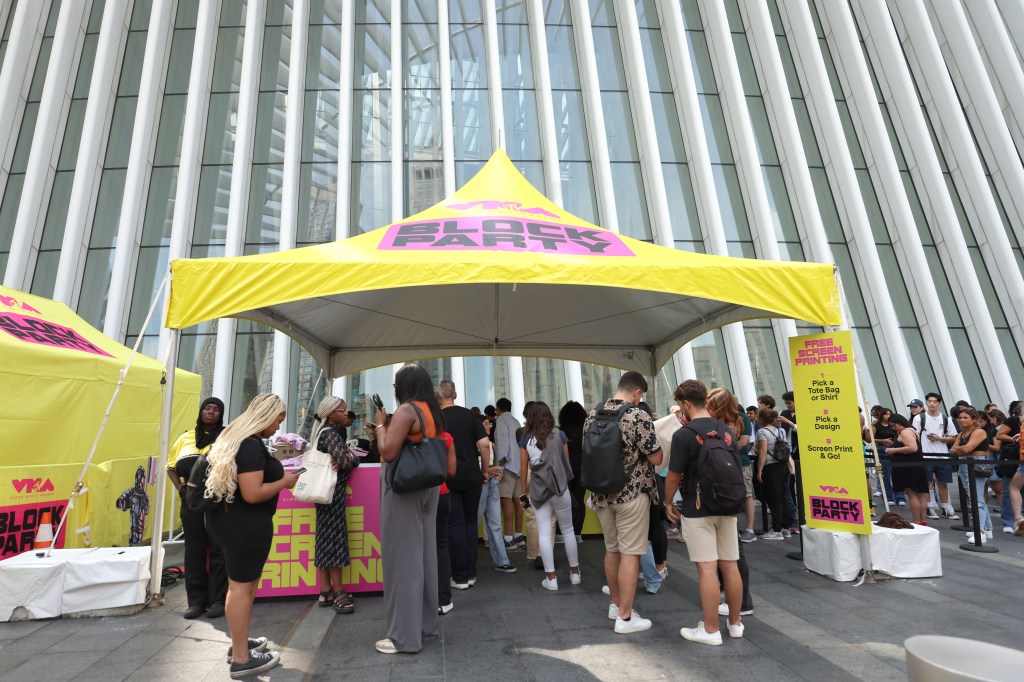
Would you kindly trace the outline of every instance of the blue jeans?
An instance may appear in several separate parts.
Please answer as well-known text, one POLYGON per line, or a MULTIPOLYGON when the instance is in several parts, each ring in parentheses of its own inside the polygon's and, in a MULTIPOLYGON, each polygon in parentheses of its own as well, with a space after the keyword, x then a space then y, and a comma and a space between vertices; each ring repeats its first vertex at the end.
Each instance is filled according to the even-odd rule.
MULTIPOLYGON (((981 530, 992 531, 992 517, 984 496, 984 491, 988 476, 976 475, 975 480, 975 490, 973 494, 976 496, 978 504, 978 512, 981 530)), ((965 490, 970 490, 968 473, 966 464, 959 465, 959 475, 965 490)))
POLYGON ((662 582, 665 580, 657 570, 654 558, 652 545, 648 541, 646 554, 640 556, 640 568, 644 581, 646 590, 651 593, 657 593, 660 589, 662 582))
POLYGON ((484 520, 484 530, 488 538, 490 553, 495 566, 505 566, 510 564, 505 548, 502 532, 499 487, 498 478, 490 477, 483 487, 478 508, 478 522, 484 520))
POLYGON ((1013 527, 1015 522, 1010 496, 1010 482, 1013 477, 1001 477, 1002 483, 1002 496, 1000 508, 1000 514, 1003 527, 1013 527))

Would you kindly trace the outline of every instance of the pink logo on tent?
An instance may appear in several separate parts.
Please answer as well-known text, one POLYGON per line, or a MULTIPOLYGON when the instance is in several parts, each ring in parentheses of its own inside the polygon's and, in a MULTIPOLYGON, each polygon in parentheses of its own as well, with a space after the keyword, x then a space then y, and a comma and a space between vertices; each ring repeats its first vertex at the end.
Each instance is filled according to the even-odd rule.
POLYGON ((113 356, 87 340, 72 329, 61 325, 45 321, 40 319, 12 313, 0 312, 0 329, 12 336, 24 342, 47 346, 72 349, 107 357, 113 356))
POLYGON ((487 218, 475 216, 451 220, 396 224, 388 227, 378 247, 382 250, 424 251, 429 250, 467 250, 545 253, 563 255, 609 256, 631 256, 635 255, 616 233, 604 230, 575 227, 566 225, 509 218, 487 218))
POLYGON ((487 200, 458 204, 447 204, 446 207, 458 210, 464 211, 476 208, 480 208, 486 210, 503 210, 548 217, 557 220, 559 216, 539 207, 523 208, 522 203, 511 201, 499 201, 487 200))

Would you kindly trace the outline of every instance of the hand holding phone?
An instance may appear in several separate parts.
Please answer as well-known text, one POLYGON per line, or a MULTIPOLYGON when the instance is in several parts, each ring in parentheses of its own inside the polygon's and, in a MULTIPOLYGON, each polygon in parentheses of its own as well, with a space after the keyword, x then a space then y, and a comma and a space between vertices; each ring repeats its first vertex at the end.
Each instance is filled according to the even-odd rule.
POLYGON ((523 509, 527 509, 532 506, 530 501, 528 495, 522 493, 519 498, 521 505, 523 509))
POLYGON ((292 473, 296 475, 300 475, 306 472, 308 470, 304 467, 301 467, 291 472, 292 473))
POLYGON ((384 406, 382 400, 378 394, 374 393, 371 397, 374 404, 378 410, 384 410, 384 406))

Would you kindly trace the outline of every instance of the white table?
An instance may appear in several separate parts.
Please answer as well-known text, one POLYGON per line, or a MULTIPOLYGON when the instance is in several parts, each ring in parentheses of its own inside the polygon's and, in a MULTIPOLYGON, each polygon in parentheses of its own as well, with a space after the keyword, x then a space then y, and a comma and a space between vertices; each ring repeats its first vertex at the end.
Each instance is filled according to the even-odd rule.
MULTIPOLYGON (((872 568, 895 577, 908 578, 941 577, 942 571, 938 529, 916 525, 911 529, 890 529, 875 524, 872 528, 873 534, 868 537, 872 568)), ((803 554, 805 567, 812 571, 841 582, 855 580, 863 565, 859 538, 853 533, 814 529, 803 526, 803 554)))
POLYGON ((144 603, 150 574, 149 565, 150 549, 150 547, 113 548, 57 549, 44 559, 31 551, 0 561, 0 621, 48 618, 137 606, 144 603))

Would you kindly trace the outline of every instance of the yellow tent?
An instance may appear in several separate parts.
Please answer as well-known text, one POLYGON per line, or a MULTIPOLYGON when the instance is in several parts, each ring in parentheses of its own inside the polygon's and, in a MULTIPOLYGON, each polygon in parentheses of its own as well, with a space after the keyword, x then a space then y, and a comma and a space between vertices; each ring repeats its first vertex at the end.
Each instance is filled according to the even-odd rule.
MULTIPOLYGON (((0 286, 0 432, 5 440, 0 464, 0 558, 30 548, 41 511, 51 511, 55 530, 58 512, 66 508, 70 493, 78 480, 130 350, 95 330, 63 304, 0 286)), ((158 436, 161 419, 163 365, 148 357, 136 355, 84 480, 86 491, 76 502, 65 531, 66 547, 128 545, 130 514, 114 507, 119 495, 134 486, 137 467, 149 468, 149 458, 158 456, 158 436)), ((196 422, 201 377, 178 369, 171 433, 180 433, 196 422)), ((154 525, 155 513, 146 522, 147 536, 154 525)))
POLYGON ((840 295, 833 265, 746 259, 688 253, 628 238, 581 220, 551 202, 527 182, 500 149, 474 178, 446 200, 404 221, 338 242, 242 258, 174 259, 166 327, 179 329, 218 317, 240 317, 262 322, 297 339, 332 377, 410 359, 451 356, 512 355, 552 357, 638 370, 652 377, 680 346, 711 329, 746 319, 769 317, 795 318, 822 325, 840 325, 840 295))

